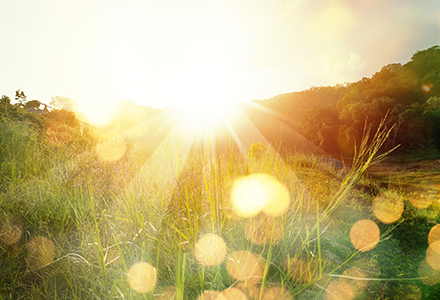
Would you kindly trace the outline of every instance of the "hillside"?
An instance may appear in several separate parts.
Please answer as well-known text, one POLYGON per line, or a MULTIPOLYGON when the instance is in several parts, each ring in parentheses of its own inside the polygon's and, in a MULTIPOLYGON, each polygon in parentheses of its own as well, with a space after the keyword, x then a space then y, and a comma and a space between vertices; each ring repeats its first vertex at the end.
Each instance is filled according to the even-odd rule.
MULTIPOLYGON (((397 125, 392 139, 389 142, 390 146, 401 144, 401 149, 405 150, 424 149, 439 149, 440 142, 440 46, 434 46, 428 49, 415 53, 409 62, 403 65, 399 64, 390 64, 385 66, 371 77, 349 84, 331 87, 317 87, 304 91, 279 95, 269 99, 254 102, 279 113, 292 128, 328 153, 338 156, 351 156, 353 152, 352 144, 359 143, 366 123, 376 128, 382 118, 387 117, 387 126, 397 125)), ((282 138, 288 140, 288 135, 282 138)), ((269 126, 267 120, 265 126, 269 126)))

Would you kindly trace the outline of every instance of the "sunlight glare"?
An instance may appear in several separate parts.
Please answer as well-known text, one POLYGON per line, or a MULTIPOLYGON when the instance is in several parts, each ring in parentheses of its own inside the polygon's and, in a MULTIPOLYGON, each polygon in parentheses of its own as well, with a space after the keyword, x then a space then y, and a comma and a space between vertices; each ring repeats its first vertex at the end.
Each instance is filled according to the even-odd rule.
POLYGON ((396 222, 400 218, 402 214, 404 209, 404 205, 403 201, 400 197, 396 192, 391 192, 387 193, 381 193, 374 199, 372 208, 375 215, 382 223, 386 224, 390 224, 396 222))
POLYGON ((440 241, 433 241, 429 246, 426 252, 426 259, 428 263, 432 268, 436 270, 440 270, 440 241))
POLYGON ((255 174, 257 175, 252 175, 240 179, 235 182, 232 193, 232 204, 234 209, 234 213, 242 217, 252 217, 258 214, 265 205, 267 201, 267 197, 265 193, 265 190, 260 181, 261 174, 255 174))
POLYGON ((422 90, 427 93, 428 92, 431 90, 432 84, 425 84, 423 85, 422 86, 422 90))
POLYGON ((147 262, 138 262, 130 267, 128 271, 128 283, 133 290, 140 293, 144 294, 151 291, 154 287, 156 283, 156 269, 147 262))
POLYGON ((197 242, 195 246, 195 256, 198 262, 204 265, 209 266, 213 266, 221 264, 224 260, 226 256, 227 252, 227 248, 225 243, 222 238, 214 234, 207 234, 200 238, 197 242))
POLYGON ((350 233, 350 239, 353 246, 358 250, 364 252, 372 250, 376 246, 379 241, 380 236, 380 232, 379 228, 376 223, 370 220, 361 220, 355 223, 352 227, 350 233))
POLYGON ((253 280, 257 279, 259 280, 263 278, 264 270, 264 259, 250 252, 242 250, 243 251, 237 251, 233 253, 229 257, 226 262, 226 269, 229 275, 233 278, 237 280, 244 281, 251 279, 253 280))
POLYGON ((98 126, 104 126, 109 124, 114 121, 115 115, 115 103, 107 103, 103 101, 91 101, 86 104, 81 103, 79 108, 81 113, 80 113, 79 117, 83 116, 85 117, 85 121, 93 125, 98 126))
POLYGON ((420 209, 424 209, 429 207, 432 203, 434 199, 434 195, 431 194, 429 190, 421 190, 410 193, 407 197, 407 200, 415 207, 420 209))
POLYGON ((440 240, 440 224, 438 224, 431 228, 431 229, 428 235, 428 241, 430 245, 434 242, 440 240))
POLYGON ((99 141, 95 148, 96 153, 103 161, 107 161, 112 162, 119 160, 125 153, 127 149, 127 144, 125 140, 120 136, 114 136, 110 137, 104 138, 99 141))
POLYGON ((241 178, 236 181, 233 187, 232 194, 232 203, 235 213, 239 216, 246 218, 256 216, 261 210, 271 216, 280 216, 288 210, 290 203, 290 195, 288 189, 274 177, 266 174, 253 174, 242 178, 241 178))

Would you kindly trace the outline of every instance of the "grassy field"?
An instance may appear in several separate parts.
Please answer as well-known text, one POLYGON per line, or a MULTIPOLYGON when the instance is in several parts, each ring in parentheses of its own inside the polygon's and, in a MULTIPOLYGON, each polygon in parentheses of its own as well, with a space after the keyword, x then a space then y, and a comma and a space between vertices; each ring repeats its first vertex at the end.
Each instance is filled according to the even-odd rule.
POLYGON ((311 155, 295 154, 283 157, 260 144, 253 145, 245 154, 221 153, 210 147, 192 151, 171 141, 163 141, 159 146, 130 143, 118 137, 103 137, 95 143, 80 146, 74 141, 58 143, 24 123, 0 123, 0 188, 0 299, 386 299, 434 299, 439 297, 440 263, 436 250, 436 236, 431 230, 438 221, 437 181, 440 177, 438 171, 393 173, 367 170, 383 158, 377 152, 388 133, 381 131, 370 144, 363 143, 352 165, 341 171, 311 155))

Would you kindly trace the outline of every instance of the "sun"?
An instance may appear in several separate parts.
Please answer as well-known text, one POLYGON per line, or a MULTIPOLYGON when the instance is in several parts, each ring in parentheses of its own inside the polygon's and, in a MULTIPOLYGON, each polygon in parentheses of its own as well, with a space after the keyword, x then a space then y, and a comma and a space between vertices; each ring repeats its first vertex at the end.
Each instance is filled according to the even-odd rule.
POLYGON ((192 131, 199 132, 210 130, 226 126, 235 115, 239 109, 237 104, 232 103, 212 102, 212 103, 202 101, 198 102, 193 102, 184 106, 176 108, 177 114, 183 124, 192 131))

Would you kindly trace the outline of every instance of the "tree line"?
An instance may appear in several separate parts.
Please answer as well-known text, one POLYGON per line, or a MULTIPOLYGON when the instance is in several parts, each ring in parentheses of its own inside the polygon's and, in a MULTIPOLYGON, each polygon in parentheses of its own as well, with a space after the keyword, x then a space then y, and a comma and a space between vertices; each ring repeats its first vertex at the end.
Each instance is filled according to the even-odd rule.
MULTIPOLYGON (((395 128, 391 138, 388 142, 388 146, 401 145, 401 149, 407 150, 422 149, 440 149, 440 46, 434 46, 428 49, 416 52, 408 63, 402 65, 398 63, 386 65, 370 78, 366 78, 350 84, 344 84, 328 87, 314 87, 305 91, 279 95, 257 103, 278 112, 283 115, 286 123, 295 129, 314 144, 330 154, 349 156, 353 154, 354 146, 359 143, 366 127, 370 127, 373 132, 382 120, 386 117, 385 125, 390 129, 394 124, 395 128)), ((271 126, 265 123, 262 127, 271 126)))

